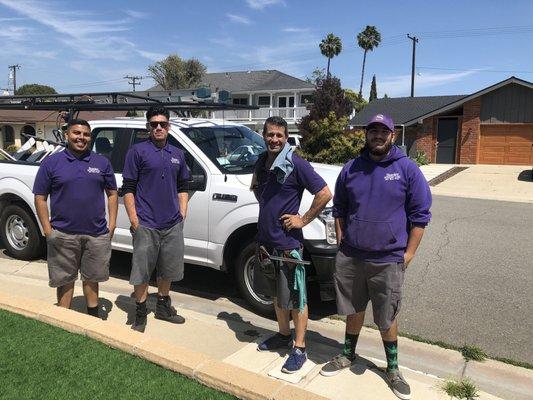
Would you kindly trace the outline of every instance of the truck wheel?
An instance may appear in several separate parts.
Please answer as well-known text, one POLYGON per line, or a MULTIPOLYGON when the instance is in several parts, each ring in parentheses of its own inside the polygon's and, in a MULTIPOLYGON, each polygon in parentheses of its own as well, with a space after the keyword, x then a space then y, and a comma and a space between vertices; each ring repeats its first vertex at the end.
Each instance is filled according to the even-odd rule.
POLYGON ((24 208, 18 205, 13 204, 4 208, 0 220, 0 234, 3 243, 8 253, 15 258, 23 260, 30 260, 40 257, 42 250, 42 237, 33 216, 24 208))
POLYGON ((274 315, 274 310, 272 298, 255 293, 253 289, 253 263, 252 261, 255 256, 255 242, 251 242, 245 246, 239 254, 237 258, 235 273, 240 293, 243 297, 252 307, 255 311, 262 315, 269 316, 274 315))

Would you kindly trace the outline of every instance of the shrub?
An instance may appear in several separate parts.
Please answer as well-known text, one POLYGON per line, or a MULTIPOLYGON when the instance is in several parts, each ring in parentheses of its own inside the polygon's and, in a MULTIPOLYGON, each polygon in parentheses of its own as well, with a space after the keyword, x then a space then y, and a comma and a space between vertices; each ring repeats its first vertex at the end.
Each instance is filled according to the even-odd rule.
POLYGON ((14 144, 10 144, 12 145, 7 146, 6 151, 7 152, 10 154, 12 154, 16 152, 20 147, 14 144))
POLYGON ((446 380, 441 388, 453 399, 459 399, 472 400, 479 396, 478 390, 473 382, 467 378, 464 378, 460 380, 446 380))
POLYGON ((430 163, 428 158, 425 152, 423 151, 417 151, 416 156, 411 158, 413 159, 411 160, 415 161, 418 166, 424 165, 428 165, 430 163))

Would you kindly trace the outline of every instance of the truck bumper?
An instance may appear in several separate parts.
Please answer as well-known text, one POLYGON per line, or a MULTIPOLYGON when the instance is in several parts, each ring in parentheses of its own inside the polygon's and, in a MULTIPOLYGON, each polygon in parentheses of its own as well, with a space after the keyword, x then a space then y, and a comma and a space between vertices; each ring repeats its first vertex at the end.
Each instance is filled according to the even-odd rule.
POLYGON ((328 244, 326 240, 306 240, 304 244, 306 252, 310 255, 312 263, 316 273, 315 278, 319 284, 320 294, 321 301, 328 301, 335 300, 335 291, 333 281, 333 275, 335 271, 335 260, 337 252, 337 246, 328 244))

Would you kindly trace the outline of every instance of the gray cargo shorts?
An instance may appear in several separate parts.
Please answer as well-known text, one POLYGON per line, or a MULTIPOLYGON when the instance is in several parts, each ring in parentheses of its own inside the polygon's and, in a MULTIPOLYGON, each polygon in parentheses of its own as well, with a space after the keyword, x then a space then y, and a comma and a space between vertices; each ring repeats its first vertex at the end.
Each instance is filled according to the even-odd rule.
POLYGON ((130 284, 134 285, 147 284, 155 268, 157 270, 157 278, 172 281, 178 281, 183 279, 184 271, 184 248, 183 221, 167 229, 154 229, 139 225, 137 229, 132 233, 133 241, 133 247, 132 266, 130 278, 130 284))
POLYGON ((69 234, 53 229, 47 240, 47 258, 49 277, 49 287, 60 287, 73 282, 77 280, 79 270, 82 281, 97 282, 103 282, 109 280, 109 263, 111 255, 111 244, 109 233, 97 236, 93 236, 81 234, 69 234))
POLYGON ((338 315, 349 315, 365 311, 370 299, 372 305, 374 321, 381 332, 389 329, 400 311, 402 299, 402 291, 405 269, 404 263, 381 263, 365 262, 353 257, 347 257, 340 250, 336 257, 336 271, 334 275, 334 282, 336 291, 337 307, 338 315))
MULTIPOLYGON (((257 261, 255 265, 259 268, 254 267, 254 290, 258 293, 267 296, 276 298, 277 306, 282 309, 298 309, 299 305, 299 292, 294 289, 295 273, 296 264, 273 261, 274 270, 270 273, 261 270, 257 261)), ((267 249, 270 254, 276 256, 289 257, 290 250, 285 251, 273 249, 267 249)), ((303 248, 297 249, 302 257, 303 254, 303 248)))

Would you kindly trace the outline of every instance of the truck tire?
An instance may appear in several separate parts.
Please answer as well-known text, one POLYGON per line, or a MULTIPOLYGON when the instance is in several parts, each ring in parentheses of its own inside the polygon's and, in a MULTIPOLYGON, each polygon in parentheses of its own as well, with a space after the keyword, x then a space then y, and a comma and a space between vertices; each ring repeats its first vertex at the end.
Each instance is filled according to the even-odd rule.
POLYGON ((32 214, 26 209, 20 205, 12 204, 5 207, 0 217, 0 235, 6 250, 12 257, 23 260, 30 260, 38 258, 42 253, 44 240, 39 231, 38 226, 32 214))
POLYGON ((242 249, 237 258, 235 269, 236 280, 237 280, 239 290, 242 296, 252 307, 259 314, 270 317, 274 315, 273 299, 255 293, 253 289, 253 263, 251 262, 255 256, 255 242, 250 242, 242 249))

